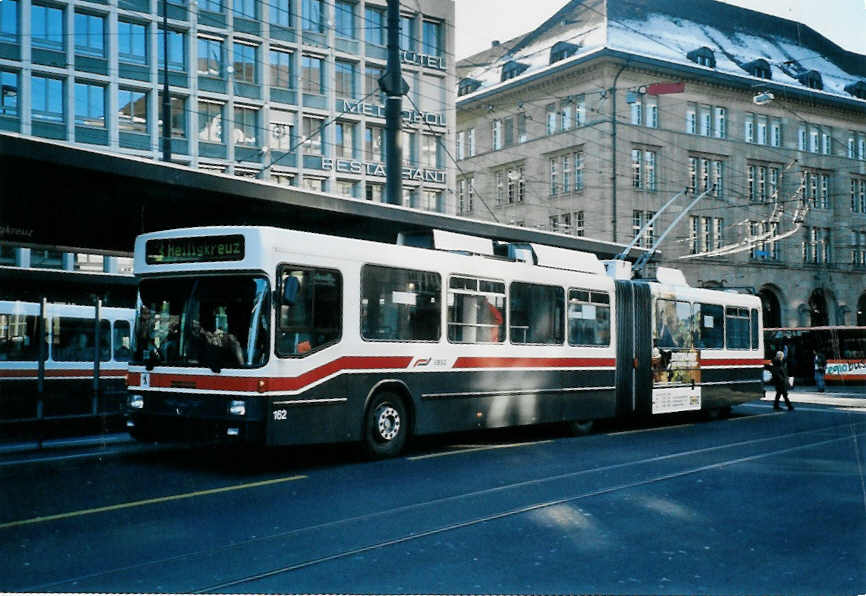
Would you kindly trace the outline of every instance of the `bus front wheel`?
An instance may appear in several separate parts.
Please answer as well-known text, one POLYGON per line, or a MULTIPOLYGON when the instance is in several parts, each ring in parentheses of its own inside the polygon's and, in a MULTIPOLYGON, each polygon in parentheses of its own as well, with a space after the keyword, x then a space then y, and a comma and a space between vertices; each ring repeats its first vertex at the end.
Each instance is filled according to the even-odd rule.
POLYGON ((390 392, 382 392, 375 396, 370 404, 365 417, 364 436, 364 446, 366 454, 373 459, 379 459, 397 456, 402 451, 408 436, 408 418, 405 405, 400 397, 390 392))

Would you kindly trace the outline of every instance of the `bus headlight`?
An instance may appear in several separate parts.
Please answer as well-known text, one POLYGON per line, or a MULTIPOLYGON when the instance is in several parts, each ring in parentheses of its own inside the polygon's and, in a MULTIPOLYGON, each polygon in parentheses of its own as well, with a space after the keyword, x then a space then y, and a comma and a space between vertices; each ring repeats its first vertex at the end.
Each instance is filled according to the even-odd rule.
POLYGON ((128 398, 128 406, 133 409, 143 409, 144 405, 144 400, 142 395, 134 394, 130 394, 128 398))
POLYGON ((228 412, 230 415, 239 416, 245 416, 246 412, 246 404, 244 400, 232 400, 229 405, 228 412))

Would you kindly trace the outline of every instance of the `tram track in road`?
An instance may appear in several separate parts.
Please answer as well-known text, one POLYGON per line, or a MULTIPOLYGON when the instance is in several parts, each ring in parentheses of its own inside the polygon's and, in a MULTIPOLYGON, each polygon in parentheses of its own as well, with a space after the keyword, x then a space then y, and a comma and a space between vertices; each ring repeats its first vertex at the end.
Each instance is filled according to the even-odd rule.
POLYGON ((553 487, 556 483, 593 475, 602 477, 637 466, 644 468, 660 464, 674 464, 682 458, 689 458, 690 465, 619 482, 608 482, 577 493, 550 499, 536 499, 489 513, 477 513, 467 518, 451 520, 399 536, 350 545, 335 552, 324 552, 309 558, 272 566, 240 577, 229 578, 203 586, 182 586, 181 591, 202 593, 219 591, 246 585, 311 567, 418 540, 579 500, 653 484, 752 461, 847 440, 855 440, 866 431, 866 423, 848 422, 814 429, 809 429, 631 460, 540 477, 400 506, 297 528, 216 547, 104 570, 23 589, 42 591, 68 585, 84 586, 91 590, 101 585, 100 578, 122 578, 128 574, 172 564, 187 565, 196 560, 235 555, 238 559, 245 550, 265 550, 269 543, 277 546, 279 541, 309 539, 328 532, 351 534, 353 527, 366 528, 365 524, 379 525, 384 520, 401 516, 409 518, 431 511, 473 509, 469 504, 489 501, 490 497, 506 495, 517 501, 521 501, 522 489, 531 492, 553 487), (755 448, 768 443, 824 434, 835 433, 831 437, 776 449, 732 457, 695 465, 694 459, 722 453, 726 450, 755 448), (839 436, 839 431, 849 431, 839 436))

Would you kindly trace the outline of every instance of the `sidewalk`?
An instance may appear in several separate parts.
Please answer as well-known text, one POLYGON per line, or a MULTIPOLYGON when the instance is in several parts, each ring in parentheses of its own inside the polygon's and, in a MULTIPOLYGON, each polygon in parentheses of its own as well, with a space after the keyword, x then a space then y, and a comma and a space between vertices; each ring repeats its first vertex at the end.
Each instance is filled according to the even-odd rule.
MULTIPOLYGON (((837 385, 833 386, 827 385, 825 392, 818 392, 815 386, 807 386, 795 387, 789 390, 789 400, 794 403, 804 403, 820 405, 828 405, 849 408, 862 408, 866 411, 866 386, 845 386, 837 385)), ((761 401, 774 401, 775 395, 775 390, 772 385, 765 385, 765 396, 761 401)))

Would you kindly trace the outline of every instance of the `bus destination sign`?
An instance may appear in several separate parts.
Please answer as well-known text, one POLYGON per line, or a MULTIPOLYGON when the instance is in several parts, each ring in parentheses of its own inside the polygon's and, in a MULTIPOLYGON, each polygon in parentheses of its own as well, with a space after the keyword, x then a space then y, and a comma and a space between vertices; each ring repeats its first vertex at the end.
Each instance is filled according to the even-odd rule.
POLYGON ((146 242, 146 263, 159 265, 189 263, 229 261, 239 261, 243 259, 245 251, 244 239, 243 235, 227 235, 225 236, 212 236, 152 239, 146 242))

